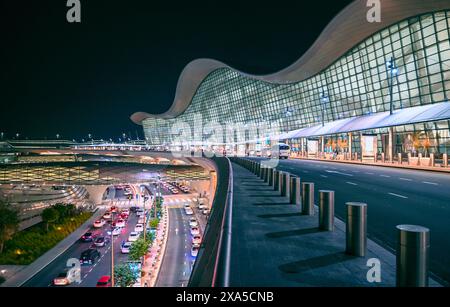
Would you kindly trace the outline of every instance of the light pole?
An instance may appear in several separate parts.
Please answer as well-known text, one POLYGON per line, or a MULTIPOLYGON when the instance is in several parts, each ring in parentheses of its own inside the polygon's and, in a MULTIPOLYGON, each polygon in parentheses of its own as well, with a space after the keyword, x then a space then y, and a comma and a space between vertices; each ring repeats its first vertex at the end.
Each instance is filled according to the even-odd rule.
POLYGON ((4 132, 1 132, 0 134, 1 136, 2 141, 4 137, 4 132))
POLYGON ((389 88, 390 100, 390 115, 394 114, 393 113, 393 76, 397 77, 398 73, 398 68, 396 65, 394 56, 393 58, 392 56, 390 60, 386 62, 386 66, 387 68, 386 70, 389 88))
POLYGON ((324 89, 320 95, 321 101, 321 111, 322 117, 321 115, 322 122, 322 126, 324 126, 324 121, 325 121, 324 117, 325 109, 325 104, 329 102, 329 97, 326 95, 324 89))
POLYGON ((56 138, 59 139, 60 135, 58 134, 56 134, 56 138))

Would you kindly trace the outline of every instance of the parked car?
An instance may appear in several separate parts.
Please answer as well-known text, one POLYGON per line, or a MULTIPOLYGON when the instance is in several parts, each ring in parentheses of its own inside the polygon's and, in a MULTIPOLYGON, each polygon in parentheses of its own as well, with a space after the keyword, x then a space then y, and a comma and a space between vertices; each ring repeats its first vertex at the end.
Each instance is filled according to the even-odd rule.
POLYGON ((62 272, 58 274, 58 276, 53 279, 53 284, 57 286, 64 286, 69 285, 75 281, 76 281, 77 277, 79 273, 78 270, 80 269, 73 267, 75 268, 67 268, 62 271, 62 272))
POLYGON ((139 217, 143 215, 144 215, 144 210, 143 209, 139 209, 136 211, 136 215, 139 217))
POLYGON ((113 206, 111 206, 110 211, 110 212, 115 213, 117 212, 117 207, 113 206))
POLYGON ((86 232, 80 239, 80 241, 85 242, 92 242, 94 237, 93 238, 93 234, 90 232, 86 232))
POLYGON ((122 228, 126 226, 125 224, 125 220, 121 219, 118 219, 116 222, 115 226, 118 227, 122 228))
POLYGON ((139 217, 139 218, 137 223, 140 224, 144 224, 145 220, 144 216, 143 216, 139 217))
POLYGON ((130 210, 128 209, 123 209, 121 213, 122 214, 129 215, 130 214, 130 210))
POLYGON ((193 257, 197 257, 200 246, 199 244, 194 244, 191 248, 191 254, 193 257))
POLYGON ((191 218, 189 221, 189 225, 192 227, 198 226, 198 222, 195 218, 191 218))
POLYGON ((130 232, 128 239, 129 242, 133 242, 137 240, 139 238, 140 234, 141 233, 135 232, 130 232))
POLYGON ((142 232, 144 229, 143 224, 136 224, 135 228, 134 229, 135 232, 142 232))
POLYGON ((98 281, 96 285, 96 287, 111 287, 111 277, 106 275, 104 276, 102 276, 98 281))
POLYGON ((208 208, 206 204, 200 203, 202 204, 199 204, 198 208, 199 210, 203 210, 208 208))
POLYGON ((101 255, 99 251, 96 249, 91 248, 82 252, 80 256, 80 263, 83 264, 92 264, 99 259, 101 255))
POLYGON ((132 244, 131 242, 125 242, 121 247, 121 253, 126 254, 128 254, 130 250, 130 248, 132 244))
POLYGON ((111 235, 113 236, 117 236, 121 234, 122 230, 121 228, 117 227, 116 227, 111 231, 111 235))
POLYGON ((106 219, 107 220, 112 218, 112 216, 111 212, 107 212, 103 215, 103 219, 106 219))
POLYGON ((194 226, 195 227, 191 227, 190 230, 191 235, 198 235, 200 232, 198 227, 194 226))
POLYGON ((210 210, 209 209, 205 209, 201 212, 205 215, 209 215, 210 214, 210 210))
POLYGON ((202 240, 200 235, 194 235, 192 238, 192 244, 201 244, 201 240, 202 240))
POLYGON ((95 229, 96 228, 100 228, 104 226, 106 222, 104 219, 99 219, 101 220, 96 220, 93 225, 95 229))
POLYGON ((97 247, 104 247, 108 242, 109 244, 109 238, 102 236, 100 236, 95 239, 94 244, 97 247))
POLYGON ((191 208, 187 208, 187 210, 185 207, 185 214, 188 215, 193 215, 194 213, 192 209, 191 208))

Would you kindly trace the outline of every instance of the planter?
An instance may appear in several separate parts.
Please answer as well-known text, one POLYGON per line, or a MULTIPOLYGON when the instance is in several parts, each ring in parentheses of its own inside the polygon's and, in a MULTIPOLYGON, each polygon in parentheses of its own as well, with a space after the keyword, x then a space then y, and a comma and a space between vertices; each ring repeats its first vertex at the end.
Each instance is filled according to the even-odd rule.
POLYGON ((409 165, 416 166, 420 165, 419 164, 419 158, 417 157, 410 157, 409 160, 409 165))
POLYGON ((420 161, 420 165, 423 166, 431 166, 431 158, 421 158, 420 161))

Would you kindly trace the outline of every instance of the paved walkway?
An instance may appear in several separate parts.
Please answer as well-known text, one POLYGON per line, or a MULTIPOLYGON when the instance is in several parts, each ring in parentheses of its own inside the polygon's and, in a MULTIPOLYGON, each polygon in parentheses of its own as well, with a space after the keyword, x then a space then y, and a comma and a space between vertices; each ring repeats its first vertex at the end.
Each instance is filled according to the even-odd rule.
POLYGON ((85 223, 60 242, 54 247, 45 253, 32 263, 5 281, 0 287, 19 287, 31 278, 48 265, 59 256, 63 253, 77 241, 84 233, 90 229, 94 221, 103 214, 105 210, 97 210, 85 223))
MULTIPOLYGON (((281 196, 260 179, 244 168, 233 163, 234 180, 232 245, 230 286, 295 286, 328 286, 332 287, 345 286, 355 286, 368 287, 379 286, 390 287, 395 286, 395 256, 369 239, 367 257, 355 257, 345 254, 345 223, 335 218, 335 232, 327 232, 318 230, 318 215, 306 216, 300 214, 300 208, 294 205, 290 205, 288 199, 281 196), (367 281, 367 273, 370 268, 366 265, 369 258, 378 258, 381 263, 381 283, 371 283, 367 281)), ((438 286, 435 282, 431 280, 430 285, 438 286)))

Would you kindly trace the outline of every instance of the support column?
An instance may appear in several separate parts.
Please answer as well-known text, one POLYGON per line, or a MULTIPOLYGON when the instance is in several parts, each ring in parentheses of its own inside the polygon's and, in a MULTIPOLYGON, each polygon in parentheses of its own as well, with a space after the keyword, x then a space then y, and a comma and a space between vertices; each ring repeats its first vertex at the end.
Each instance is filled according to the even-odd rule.
POLYGON ((321 136, 320 141, 321 139, 321 157, 325 156, 324 155, 325 147, 325 140, 324 136, 321 136))
POLYGON ((350 133, 352 132, 348 133, 348 156, 350 159, 351 160, 353 159, 352 150, 352 133, 350 133))
POLYGON ((394 146, 393 141, 394 143, 394 138, 393 127, 389 127, 388 130, 389 130, 388 141, 388 146, 387 151, 389 159, 390 164, 391 163, 393 162, 394 152, 394 146))

